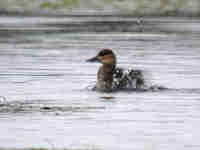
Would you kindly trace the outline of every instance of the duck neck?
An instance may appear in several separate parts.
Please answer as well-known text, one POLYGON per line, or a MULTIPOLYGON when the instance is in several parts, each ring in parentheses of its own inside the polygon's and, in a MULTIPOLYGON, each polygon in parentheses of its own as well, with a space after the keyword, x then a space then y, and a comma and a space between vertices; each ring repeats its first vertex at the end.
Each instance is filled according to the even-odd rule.
POLYGON ((102 67, 105 75, 111 76, 112 75, 114 70, 115 70, 115 64, 103 64, 102 67))
POLYGON ((107 87, 107 85, 111 86, 112 85, 113 77, 113 73, 115 69, 115 65, 113 64, 103 64, 100 68, 98 72, 98 80, 99 84, 105 84, 107 87))
POLYGON ((98 72, 97 87, 99 89, 105 91, 110 90, 108 91, 112 90, 113 77, 113 73, 115 69, 115 65, 113 64, 103 64, 100 68, 98 72))

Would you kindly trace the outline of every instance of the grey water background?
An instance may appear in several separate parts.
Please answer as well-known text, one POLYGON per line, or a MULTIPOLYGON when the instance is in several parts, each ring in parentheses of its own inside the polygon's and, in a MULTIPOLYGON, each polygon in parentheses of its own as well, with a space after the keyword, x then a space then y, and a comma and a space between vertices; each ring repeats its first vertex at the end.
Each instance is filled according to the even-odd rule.
POLYGON ((138 18, 114 16, 56 17, 0 16, 0 23, 0 128, 0 148, 25 148, 29 147, 60 148, 69 148, 113 150, 187 150, 200 150, 199 140, 200 136, 199 128, 200 122, 200 70, 199 66, 200 60, 200 37, 199 18, 157 17, 138 18), (148 84, 159 85, 169 88, 169 90, 140 92, 128 91, 109 93, 101 93, 89 90, 95 84, 97 68, 101 65, 88 63, 84 61, 95 54, 102 48, 112 48, 118 57, 118 66, 125 68, 134 68, 144 70, 148 84))

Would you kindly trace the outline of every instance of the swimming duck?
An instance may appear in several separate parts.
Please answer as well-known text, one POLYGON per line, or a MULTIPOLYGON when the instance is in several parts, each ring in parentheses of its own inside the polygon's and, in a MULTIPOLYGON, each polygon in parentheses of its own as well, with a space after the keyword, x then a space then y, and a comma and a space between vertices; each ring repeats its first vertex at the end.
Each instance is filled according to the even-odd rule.
POLYGON ((144 81, 142 72, 139 70, 133 70, 133 69, 125 71, 124 69, 116 67, 116 56, 111 49, 103 49, 94 57, 91 58, 86 61, 91 62, 99 62, 103 65, 99 68, 97 75, 97 81, 96 85, 94 89, 101 91, 109 92, 122 89, 141 89, 144 85, 144 81))

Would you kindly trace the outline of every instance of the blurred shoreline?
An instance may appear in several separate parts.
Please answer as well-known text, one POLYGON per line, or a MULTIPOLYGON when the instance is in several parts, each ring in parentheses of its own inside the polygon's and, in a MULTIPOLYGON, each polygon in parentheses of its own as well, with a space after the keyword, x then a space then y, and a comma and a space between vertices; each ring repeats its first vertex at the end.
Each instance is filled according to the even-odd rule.
POLYGON ((69 14, 62 13, 58 13, 40 12, 26 12, 10 11, 0 10, 0 16, 19 16, 36 17, 36 16, 43 17, 97 17, 95 16, 102 17, 129 17, 142 17, 146 18, 153 17, 171 17, 188 18, 199 18, 200 16, 200 14, 187 13, 183 14, 175 12, 168 12, 164 14, 133 14, 129 13, 125 14, 115 13, 67 13, 69 14))
POLYGON ((98 0, 41 0, 36 0, 32 1, 26 0, 11 0, 7 1, 3 0, 0 3, 0 15, 5 15, 36 16, 117 16, 150 17, 162 16, 185 17, 200 17, 200 1, 198 0, 151 0, 98 0))

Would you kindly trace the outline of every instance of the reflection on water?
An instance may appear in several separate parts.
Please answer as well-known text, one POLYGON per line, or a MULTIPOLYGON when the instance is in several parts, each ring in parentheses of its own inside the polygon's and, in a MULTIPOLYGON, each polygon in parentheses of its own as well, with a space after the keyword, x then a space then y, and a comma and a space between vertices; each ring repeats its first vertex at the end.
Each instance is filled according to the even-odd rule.
POLYGON ((167 150, 171 149, 196 150, 200 148, 198 139, 200 135, 198 134, 200 119, 199 113, 200 103, 200 72, 199 65, 200 61, 199 44, 200 33, 198 20, 190 20, 182 18, 146 18, 140 20, 133 18, 117 18, 113 17, 107 18, 98 17, 76 18, 47 18, 33 17, 29 18, 13 17, 2 17, 0 24, 0 97, 0 147, 14 148, 33 147, 43 147, 52 148, 52 144, 56 148, 80 148, 118 150, 133 150, 158 149, 167 150), (95 55, 101 48, 112 48, 118 57, 118 67, 141 69, 145 71, 146 79, 150 84, 160 85, 169 88, 168 90, 143 92, 129 91, 110 93, 98 93, 87 89, 96 82, 96 73, 99 65, 85 62, 90 56, 95 55))

